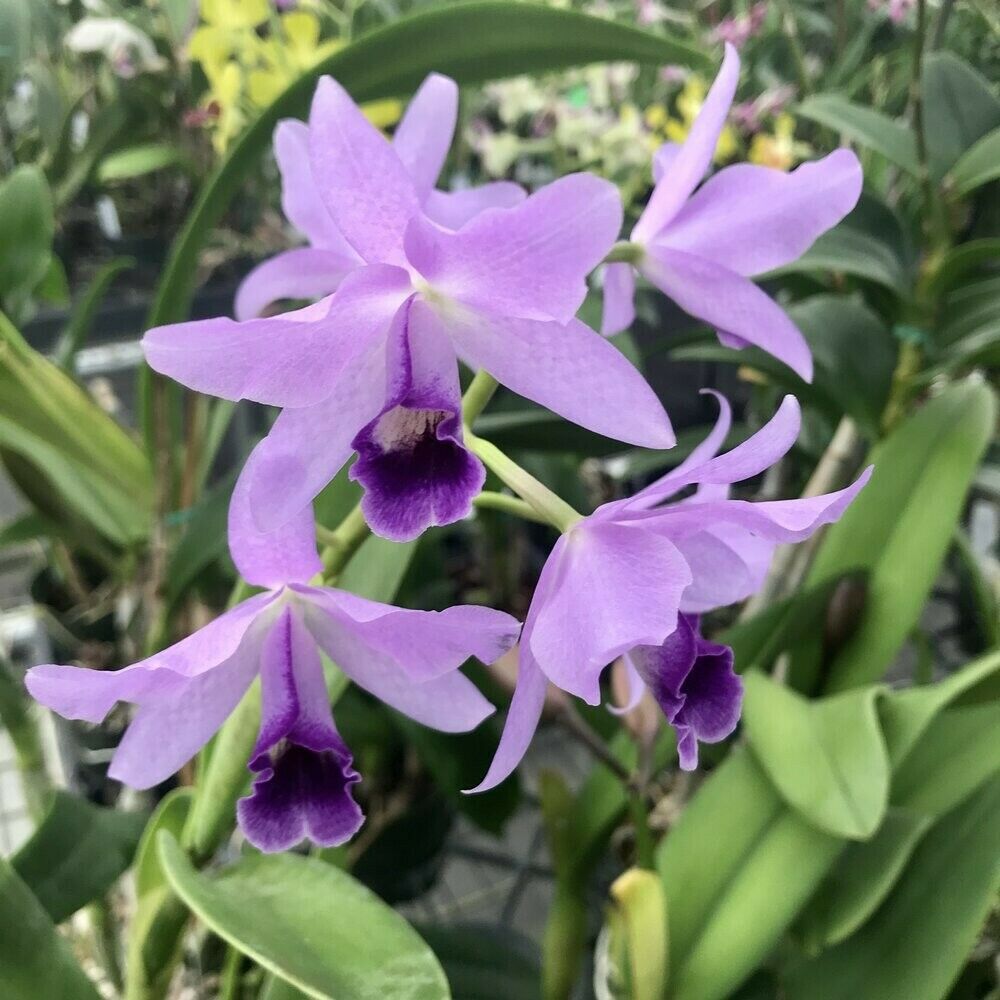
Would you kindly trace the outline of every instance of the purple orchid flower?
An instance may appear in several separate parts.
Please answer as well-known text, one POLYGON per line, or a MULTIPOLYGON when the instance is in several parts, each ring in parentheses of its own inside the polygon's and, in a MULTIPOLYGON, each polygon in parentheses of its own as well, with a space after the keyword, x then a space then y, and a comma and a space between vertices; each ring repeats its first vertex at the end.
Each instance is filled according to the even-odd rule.
POLYGON ((326 847, 346 842, 365 819, 351 792, 359 779, 349 750, 334 724, 320 656, 323 650, 351 680, 402 713, 429 727, 449 732, 469 731, 492 713, 493 707, 458 669, 471 654, 490 663, 515 643, 520 626, 511 616, 484 607, 462 606, 439 612, 410 611, 360 598, 344 591, 307 583, 322 569, 316 551, 311 507, 270 537, 254 528, 245 493, 238 488, 231 505, 229 534, 232 556, 245 580, 268 590, 239 604, 181 642, 123 670, 111 672, 56 665, 38 666, 29 671, 25 682, 33 698, 65 717, 99 723, 118 701, 132 702, 138 709, 113 758, 108 775, 135 788, 149 788, 173 774, 203 746, 236 706, 258 674, 261 680, 261 725, 249 764, 254 779, 251 794, 238 802, 238 820, 248 840, 263 851, 281 851, 306 838, 326 847))
POLYGON ((684 463, 631 498, 608 503, 570 528, 556 544, 540 575, 520 642, 519 676, 500 744, 487 776, 475 791, 490 789, 509 775, 521 759, 539 722, 547 681, 593 705, 601 702, 600 676, 606 665, 625 653, 632 686, 631 707, 647 686, 678 733, 681 767, 695 766, 698 740, 712 742, 729 734, 738 720, 741 686, 732 672, 731 656, 698 636, 695 614, 745 599, 760 587, 777 543, 802 541, 824 524, 837 520, 871 476, 870 467, 849 487, 830 494, 786 501, 750 502, 728 498, 729 485, 760 474, 787 452, 797 437, 801 420, 798 402, 788 395, 770 422, 748 440, 722 456, 716 454, 729 431, 732 416, 727 402, 719 396, 721 414, 712 432, 684 463), (679 491, 696 484, 698 490, 687 499, 660 505, 679 491))
POLYGON ((623 354, 574 317, 586 294, 586 276, 608 252, 621 226, 622 208, 616 187, 589 174, 570 175, 544 187, 514 207, 486 209, 452 232, 422 212, 420 190, 400 151, 372 126, 338 83, 324 77, 315 94, 308 137, 312 175, 330 217, 364 263, 346 276, 335 294, 297 312, 241 323, 221 318, 154 329, 143 340, 150 366, 195 390, 234 400, 244 398, 285 408, 242 472, 256 526, 271 532, 296 515, 325 486, 356 450, 362 457, 352 474, 364 485, 363 512, 374 532, 397 541, 413 538, 429 525, 449 523, 467 514, 485 476, 481 463, 463 448, 457 359, 486 370, 508 388, 597 433, 642 446, 665 449, 675 443, 669 420, 652 390, 623 354))
MULTIPOLYGON (((254 268, 242 282, 235 296, 234 313, 238 321, 257 317, 271 304, 283 299, 314 299, 333 293, 346 275, 364 263, 325 205, 310 162, 310 129, 318 127, 317 118, 325 109, 317 103, 308 124, 294 119, 281 120, 274 133, 274 150, 282 180, 282 208, 287 219, 305 236, 309 245, 282 252, 254 268)), ((456 229, 487 208, 511 207, 523 201, 527 193, 516 183, 502 181, 456 192, 437 191, 434 187, 452 142, 458 114, 458 87, 452 79, 439 74, 430 74, 415 94, 394 133, 392 145, 412 181, 422 208, 429 218, 448 229, 456 229)))
MULTIPOLYGON (((727 44, 722 67, 684 144, 664 144, 653 159, 654 190, 630 237, 641 255, 633 267, 686 312, 715 328, 722 343, 731 347, 757 346, 782 361, 808 382, 812 376, 812 357, 806 341, 789 316, 749 279, 797 259, 820 235, 841 220, 858 203, 863 176, 856 155, 842 148, 815 162, 803 164, 790 173, 743 163, 721 170, 695 191, 709 166, 736 90, 740 60, 733 46, 727 44)), ((635 274, 631 263, 611 263, 605 271, 603 333, 610 336, 628 327, 634 319, 635 274)))

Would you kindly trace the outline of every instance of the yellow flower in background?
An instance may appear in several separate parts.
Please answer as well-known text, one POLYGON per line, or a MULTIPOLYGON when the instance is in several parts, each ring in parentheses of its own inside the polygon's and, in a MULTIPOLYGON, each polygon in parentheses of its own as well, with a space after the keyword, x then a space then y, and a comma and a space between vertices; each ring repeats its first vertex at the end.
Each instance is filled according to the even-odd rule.
POLYGON ((795 122, 791 114, 783 113, 776 118, 773 133, 760 132, 755 135, 751 143, 748 159, 753 163, 785 171, 791 169, 797 161, 808 155, 811 151, 809 146, 794 139, 795 122))
MULTIPOLYGON (((680 118, 669 118, 662 124, 662 131, 666 138, 674 142, 681 143, 686 139, 706 97, 707 89, 706 83, 700 76, 690 75, 676 101, 676 107, 680 118)), ((722 130, 713 157, 716 163, 726 162, 738 152, 738 143, 734 130, 727 124, 722 130)))
MULTIPOLYGON (((201 7, 202 22, 189 41, 188 56, 201 66, 209 85, 204 104, 212 110, 213 145, 221 154, 259 109, 268 106, 301 74, 332 54, 344 44, 340 39, 321 39, 321 22, 314 13, 300 9, 277 16, 268 0, 203 0, 201 7)), ((398 121, 402 109, 398 101, 378 101, 364 107, 369 119, 380 128, 398 121)))

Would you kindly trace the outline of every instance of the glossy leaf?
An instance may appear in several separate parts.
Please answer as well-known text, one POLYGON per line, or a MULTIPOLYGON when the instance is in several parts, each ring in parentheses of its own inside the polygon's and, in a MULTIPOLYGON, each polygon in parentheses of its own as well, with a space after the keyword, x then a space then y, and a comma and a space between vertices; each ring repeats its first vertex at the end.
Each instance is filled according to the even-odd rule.
POLYGON ((172 789, 158 804, 145 827, 135 857, 135 876, 136 894, 140 899, 165 885, 166 881, 160 864, 156 842, 157 835, 160 830, 167 830, 179 841, 194 797, 194 789, 188 785, 172 789))
POLYGON ((450 995, 445 975, 433 953, 406 921, 348 874, 317 859, 291 854, 246 856, 214 878, 197 873, 169 833, 161 832, 158 839, 162 866, 174 890, 211 930, 268 970, 284 978, 312 997, 331 1000, 375 1000, 404 995, 415 1000, 446 1000, 450 995))
POLYGON ((0 928, 0 994, 7 1000, 38 1000, 42 997, 63 1000, 100 1000, 99 994, 74 959, 70 943, 59 934, 45 910, 22 880, 4 859, 0 858, 0 928))
POLYGON ((868 841, 849 845, 820 889, 803 912, 797 930, 807 952, 816 953, 847 938, 867 921, 895 884, 921 839, 932 824, 932 818, 922 813, 891 807, 876 834, 868 841))
POLYGON ((992 130, 1000 127, 1000 100, 994 94, 989 82, 964 61, 948 51, 928 54, 923 65, 922 88, 923 113, 931 172, 936 179, 941 178, 971 146, 992 130))
POLYGON ((4 247, 0 259, 0 304, 9 310, 19 307, 39 282, 44 278, 50 262, 54 225, 52 200, 44 175, 36 166, 19 166, 0 183, 0 246, 4 247))
POLYGON ((920 408, 872 451, 868 460, 876 466, 872 479, 837 524, 829 528, 806 583, 811 586, 850 569, 869 570, 867 605, 859 627, 835 655, 828 669, 827 690, 836 691, 867 684, 881 677, 916 624, 944 557, 980 459, 993 433, 996 409, 992 390, 984 384, 967 383, 952 386, 920 408))
POLYGON ((785 982, 788 1000, 851 1000, 869 996, 887 1000, 941 1000, 957 977, 1000 885, 1000 794, 1000 778, 996 778, 942 820, 918 848, 892 894, 857 933, 815 959, 792 969, 785 982))
POLYGON ((63 791, 57 791, 41 824, 11 860, 11 865, 47 912, 54 923, 61 923, 82 907, 103 895, 131 865, 145 822, 145 816, 97 806, 63 791))
POLYGON ((784 799, 809 822, 833 835, 861 841, 871 836, 880 825, 889 801, 889 762, 876 708, 877 688, 867 688, 812 702, 755 670, 744 676, 745 691, 743 717, 751 750, 784 799))
POLYGON ((908 127, 880 112, 854 103, 836 94, 818 94, 810 97, 797 106, 796 113, 826 126, 845 137, 879 153, 898 166, 914 174, 918 173, 919 167, 914 136, 908 127))
POLYGON ((66 528, 92 536, 95 531, 110 542, 120 546, 131 545, 147 536, 151 511, 151 473, 147 459, 128 434, 66 374, 28 346, 16 329, 0 314, 0 347, 4 361, 0 368, 0 451, 18 486, 43 516, 66 528))
POLYGON ((179 148, 168 143, 148 143, 119 150, 103 158, 97 167, 96 174, 97 180, 102 183, 130 180, 173 166, 190 167, 184 152, 179 148))
POLYGON ((965 151, 951 169, 947 178, 949 189, 957 197, 967 196, 981 186, 1000 177, 1000 128, 995 128, 981 138, 965 151))

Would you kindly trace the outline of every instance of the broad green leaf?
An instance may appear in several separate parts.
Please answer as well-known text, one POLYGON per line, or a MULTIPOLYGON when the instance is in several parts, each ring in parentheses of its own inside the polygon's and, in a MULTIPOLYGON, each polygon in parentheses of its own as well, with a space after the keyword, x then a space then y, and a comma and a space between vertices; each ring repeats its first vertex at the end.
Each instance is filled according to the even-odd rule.
POLYGON ((96 179, 102 183, 130 180, 172 166, 191 167, 183 150, 168 143, 147 143, 117 151, 104 157, 99 164, 96 171, 96 179))
POLYGON ((213 878, 197 873, 171 835, 162 831, 158 837, 162 866, 174 890, 211 930, 265 968, 313 997, 328 1000, 380 1000, 401 995, 416 1000, 446 1000, 450 995, 446 978, 434 954, 404 919, 348 874, 320 860, 293 854, 246 856, 213 878))
POLYGON ((1000 103, 987 80, 954 54, 945 51, 928 54, 923 64, 922 87, 923 113, 931 172, 935 179, 940 179, 975 143, 992 130, 1000 127, 1000 103))
MULTIPOLYGON (((768 956, 840 854, 845 842, 815 828, 794 812, 783 808, 757 841, 727 884, 698 940, 672 980, 674 1000, 724 1000, 768 956)), ((672 897, 668 886, 668 909, 685 902, 672 897)), ((708 838, 718 835, 717 829, 702 829, 701 836, 708 838)), ((717 821, 724 825, 733 820, 723 811, 717 821)))
POLYGON ((963 243, 949 251, 943 258, 930 282, 930 291, 933 295, 940 296, 953 289, 968 272, 985 264, 1000 260, 1000 237, 985 237, 963 243))
POLYGON ((194 796, 194 789, 189 786, 184 786, 173 789, 161 800, 147 822, 136 852, 135 873, 136 894, 140 899, 165 885, 166 880, 159 860, 156 839, 159 830, 168 830, 175 838, 180 839, 194 796))
POLYGON ((889 792, 889 762, 876 708, 877 688, 869 688, 811 701, 755 670, 744 676, 743 719, 751 750, 784 799, 808 821, 831 835, 862 841, 872 835, 879 826, 887 808, 889 792))
POLYGON ((824 271, 846 274, 883 285, 899 297, 905 297, 910 289, 909 279, 903 263, 888 245, 876 236, 860 230, 847 220, 820 236, 808 250, 793 262, 770 273, 775 276, 793 273, 824 271))
POLYGON ((765 774, 747 749, 738 748, 711 774, 686 806, 678 821, 660 844, 657 853, 657 867, 666 888, 669 922, 671 979, 675 982, 679 970, 725 896, 728 888, 785 808, 780 798, 765 774))
POLYGON ((627 996, 632 1000, 662 1000, 668 983, 668 938, 667 907, 663 883, 655 872, 633 867, 617 878, 611 887, 612 913, 609 923, 613 936, 620 936, 620 947, 611 946, 613 950, 624 955, 623 964, 626 970, 627 996))
POLYGON ((540 407, 529 406, 518 410, 492 410, 478 417, 475 424, 475 433, 505 450, 553 451, 578 453, 597 457, 614 454, 621 451, 621 444, 582 428, 540 407))
POLYGON ((416 928, 434 952, 444 969, 455 1000, 541 1000, 541 965, 537 947, 532 940, 507 927, 495 925, 459 924, 436 925, 418 924, 416 928))
POLYGON ((898 166, 915 175, 919 169, 915 138, 908 127, 876 110, 853 103, 841 96, 834 94, 819 94, 808 98, 796 107, 796 113, 828 127, 847 138, 879 153, 898 166))
POLYGON ((0 527, 0 549, 9 546, 17 545, 43 538, 50 534, 52 526, 36 512, 31 511, 0 527))
POLYGON ((785 981, 788 1000, 855 1000, 860 997, 877 997, 881 1000, 942 1000, 957 977, 1000 885, 1000 780, 996 778, 938 823, 922 842, 890 896, 861 929, 838 946, 791 970, 785 981))
POLYGON ((0 290, 0 303, 6 308, 21 303, 44 277, 49 266, 54 228, 52 199, 43 173, 36 166, 22 166, 17 168, 0 183, 0 290))
POLYGON ((879 700, 881 722, 893 768, 897 769, 906 759, 937 714, 954 702, 961 702, 962 697, 985 684, 1000 673, 1000 648, 977 659, 947 678, 935 684, 885 692, 879 700))
POLYGON ((7 1000, 39 1000, 45 998, 64 1000, 100 1000, 99 994, 74 959, 70 943, 59 934, 45 910, 13 869, 0 858, 0 942, 0 994, 7 1000))
POLYGON ((835 654, 827 672, 827 689, 835 692, 879 680, 915 626, 942 563, 980 459, 993 434, 997 407, 990 387, 970 382, 951 386, 914 413, 872 451, 868 460, 876 467, 872 479, 837 524, 830 526, 805 584, 811 586, 852 569, 869 570, 867 603, 859 627, 835 654))
POLYGON ((951 169, 946 179, 950 191, 957 197, 964 197, 983 185, 1000 177, 1000 128, 995 128, 981 138, 963 154, 951 169))
POLYGON ((892 798, 893 804, 932 816, 938 816, 957 805, 972 791, 1000 769, 1000 701, 946 709, 936 717, 901 766, 893 783, 892 798))
POLYGON ((337 587, 374 601, 391 602, 395 596, 412 561, 419 540, 402 543, 396 543, 372 534, 360 547, 337 580, 337 587))
POLYGON ((890 809, 876 834, 868 841, 849 845, 839 859, 833 870, 803 912, 799 922, 798 933, 808 953, 816 953, 847 938, 865 923, 892 889, 920 841, 933 822, 927 815, 894 807, 890 809))
POLYGON ((95 531, 112 543, 124 547, 147 537, 152 503, 152 478, 148 460, 129 435, 64 372, 30 348, 14 327, 0 314, 0 454, 18 486, 43 516, 59 525, 93 535, 95 531))
POLYGON ((56 791, 50 807, 39 827, 11 860, 11 865, 48 913, 54 923, 61 923, 82 907, 103 895, 131 865, 145 822, 145 816, 97 806, 63 791, 56 791))

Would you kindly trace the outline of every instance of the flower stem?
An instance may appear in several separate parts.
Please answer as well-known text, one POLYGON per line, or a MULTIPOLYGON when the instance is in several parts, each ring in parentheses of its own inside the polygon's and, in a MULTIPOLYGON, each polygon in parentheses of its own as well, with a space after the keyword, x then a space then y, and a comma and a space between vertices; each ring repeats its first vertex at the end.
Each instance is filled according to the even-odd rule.
POLYGON ((322 556, 324 582, 330 583, 337 577, 360 546, 367 538, 371 532, 358 503, 346 516, 336 529, 325 533, 325 545, 322 556))
POLYGON ((480 370, 476 374, 462 398, 462 410, 463 422, 471 427, 491 399, 499 384, 495 378, 484 370, 480 370))
POLYGON ((540 523, 549 523, 530 504, 516 497, 493 491, 483 491, 473 499, 474 507, 482 509, 490 509, 504 512, 523 519, 540 523))
POLYGON ((778 5, 783 22, 785 35, 795 66, 801 98, 808 96, 812 89, 804 52, 799 34, 798 27, 791 4, 786 0, 779 0, 778 5))
POLYGON ((634 791, 629 795, 629 810, 633 823, 635 839, 636 859, 636 866, 648 870, 655 870, 654 839, 649 826, 648 805, 642 792, 634 791))
POLYGON ((603 263, 614 263, 621 262, 633 264, 638 264, 642 258, 644 251, 643 247, 639 244, 623 240, 615 243, 604 259, 603 263))
POLYGON ((469 448, 510 488, 529 504, 545 521, 564 533, 574 524, 582 519, 582 515, 506 455, 492 443, 477 437, 467 430, 466 441, 469 448))

